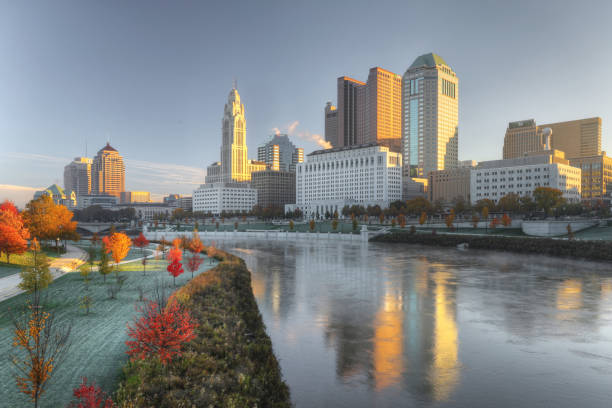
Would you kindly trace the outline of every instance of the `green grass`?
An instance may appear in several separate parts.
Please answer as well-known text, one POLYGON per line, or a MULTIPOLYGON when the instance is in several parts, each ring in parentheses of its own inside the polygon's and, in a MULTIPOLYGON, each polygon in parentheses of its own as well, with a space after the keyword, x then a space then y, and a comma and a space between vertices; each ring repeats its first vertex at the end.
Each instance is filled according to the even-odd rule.
MULTIPOLYGON (((6 263, 6 255, 0 256, 0 278, 12 275, 20 272, 22 266, 28 264, 28 260, 30 255, 30 250, 22 254, 13 254, 9 257, 10 263, 6 263)), ((56 258, 60 256, 55 249, 44 248, 43 251, 50 258, 56 258)))
MULTIPOLYGON (((126 324, 132 321, 136 313, 136 306, 140 304, 138 286, 142 287, 146 297, 150 295, 158 279, 172 285, 172 278, 166 271, 167 262, 162 260, 150 260, 147 266, 147 275, 142 277, 142 268, 139 262, 124 265, 124 270, 120 275, 128 277, 116 300, 108 299, 107 288, 114 279, 114 274, 108 275, 104 285, 102 275, 96 272, 92 273, 88 292, 82 276, 78 273, 71 273, 63 276, 54 281, 45 292, 47 310, 54 312, 58 323, 72 322, 71 341, 72 345, 66 361, 55 372, 52 383, 42 398, 41 407, 65 407, 71 399, 72 389, 79 385, 82 375, 99 384, 106 392, 111 393, 115 390, 121 372, 121 368, 126 361, 125 343, 127 339, 126 324), (94 299, 89 315, 85 315, 85 311, 79 307, 81 298, 86 293, 94 299)), ((14 369, 8 359, 12 346, 12 326, 10 314, 24 305, 30 295, 22 294, 0 303, 0 354, 3 360, 0 364, 0 407, 29 406, 27 398, 18 392, 13 375, 14 369)), ((191 279, 191 274, 186 272, 176 279, 177 286, 183 285, 191 279)), ((201 267, 199 272, 209 269, 212 265, 207 260, 201 267)))

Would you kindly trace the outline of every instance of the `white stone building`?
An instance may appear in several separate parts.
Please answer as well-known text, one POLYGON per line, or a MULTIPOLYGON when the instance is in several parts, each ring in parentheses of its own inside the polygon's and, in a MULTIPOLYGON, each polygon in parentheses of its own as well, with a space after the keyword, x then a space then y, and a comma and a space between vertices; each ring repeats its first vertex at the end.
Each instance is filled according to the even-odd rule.
POLYGON ((402 157, 400 153, 391 152, 388 147, 382 146, 374 143, 316 151, 307 155, 307 162, 297 164, 296 175, 296 204, 289 204, 284 207, 286 212, 292 211, 299 208, 307 218, 317 214, 324 216, 326 212, 340 212, 345 205, 378 205, 383 208, 388 207, 389 203, 401 199, 402 189, 401 173, 402 165, 402 157))
POLYGON ((249 212, 257 203, 257 190, 253 189, 248 183, 216 183, 214 184, 204 184, 194 191, 193 196, 193 211, 196 212, 210 213, 214 215, 218 215, 222 212, 249 212))
POLYGON ((531 195, 537 187, 549 187, 561 190, 564 198, 571 202, 579 202, 581 197, 581 169, 570 166, 563 153, 557 150, 550 150, 539 152, 529 153, 525 157, 480 162, 478 166, 471 170, 470 183, 470 197, 473 204, 482 199, 489 199, 496 202, 506 194, 515 193, 521 196, 531 195))

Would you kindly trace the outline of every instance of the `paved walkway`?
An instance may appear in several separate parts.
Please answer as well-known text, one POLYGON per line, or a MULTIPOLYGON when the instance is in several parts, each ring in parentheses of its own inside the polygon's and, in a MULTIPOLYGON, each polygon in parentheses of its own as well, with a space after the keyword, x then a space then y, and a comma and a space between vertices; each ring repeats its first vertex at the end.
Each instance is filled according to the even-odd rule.
MULTIPOLYGON (((67 252, 63 254, 60 258, 55 258, 50 261, 50 269, 53 279, 55 279, 67 273, 75 270, 87 260, 87 253, 83 250, 71 244, 67 244, 67 252)), ((21 279, 18 273, 14 274, 0 279, 0 302, 24 292, 17 287, 21 281, 21 279)))

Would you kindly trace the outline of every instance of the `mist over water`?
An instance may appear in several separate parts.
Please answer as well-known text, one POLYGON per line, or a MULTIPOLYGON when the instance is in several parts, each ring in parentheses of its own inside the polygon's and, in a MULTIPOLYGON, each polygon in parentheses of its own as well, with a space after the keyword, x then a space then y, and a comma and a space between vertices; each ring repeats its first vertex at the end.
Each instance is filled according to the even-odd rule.
POLYGON ((408 245, 340 242, 267 242, 253 241, 219 242, 219 246, 245 259, 252 273, 252 287, 296 407, 442 406, 447 407, 609 407, 612 400, 612 267, 606 264, 484 251, 462 251, 408 245))

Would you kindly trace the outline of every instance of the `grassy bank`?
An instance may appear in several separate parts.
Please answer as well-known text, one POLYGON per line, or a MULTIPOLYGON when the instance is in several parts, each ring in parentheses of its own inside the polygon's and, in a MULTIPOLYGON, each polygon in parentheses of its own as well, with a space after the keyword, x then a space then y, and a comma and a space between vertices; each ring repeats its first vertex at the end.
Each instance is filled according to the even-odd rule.
POLYGON ((420 233, 412 234, 408 232, 392 232, 392 233, 376 236, 370 240, 375 242, 404 243, 449 247, 454 247, 462 243, 467 243, 471 249, 485 249, 511 252, 541 254, 560 257, 568 257, 600 261, 612 261, 612 242, 604 241, 564 240, 546 238, 505 237, 501 236, 482 236, 439 234, 437 235, 420 233))
POLYGON ((198 323, 196 338, 187 344, 183 356, 174 360, 163 373, 159 363, 153 360, 136 361, 125 365, 124 378, 117 393, 118 402, 137 407, 190 407, 194 406, 219 407, 290 407, 289 389, 281 378, 280 368, 272 350, 272 346, 251 290, 250 273, 241 259, 216 249, 214 257, 220 261, 219 265, 194 279, 173 294, 173 298, 183 304, 198 323))

